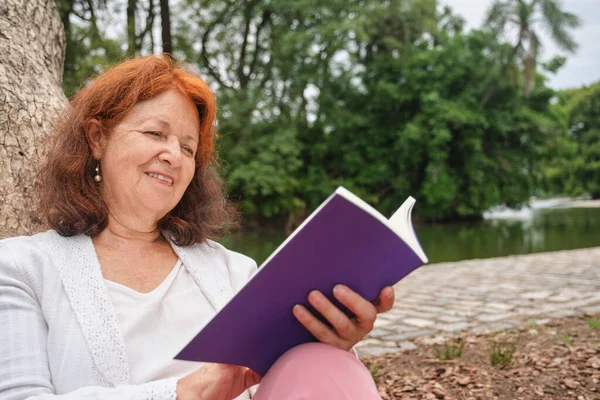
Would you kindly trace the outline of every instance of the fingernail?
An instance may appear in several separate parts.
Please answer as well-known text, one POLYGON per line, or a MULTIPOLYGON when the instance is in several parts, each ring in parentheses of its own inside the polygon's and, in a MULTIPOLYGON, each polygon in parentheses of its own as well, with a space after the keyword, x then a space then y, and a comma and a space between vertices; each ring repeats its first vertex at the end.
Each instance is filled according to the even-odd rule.
POLYGON ((334 294, 339 295, 344 295, 346 292, 346 290, 344 286, 339 284, 335 286, 333 290, 334 290, 334 294))
POLYGON ((301 305, 297 304, 293 307, 293 312, 297 314, 302 314, 303 312, 303 307, 301 305))

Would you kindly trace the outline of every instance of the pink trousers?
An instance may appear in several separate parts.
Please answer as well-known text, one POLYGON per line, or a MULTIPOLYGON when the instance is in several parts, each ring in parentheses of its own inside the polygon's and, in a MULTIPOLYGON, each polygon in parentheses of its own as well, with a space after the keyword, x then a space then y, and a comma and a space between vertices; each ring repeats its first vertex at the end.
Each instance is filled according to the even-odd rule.
POLYGON ((374 382, 367 368, 350 352, 344 351, 323 343, 308 343, 296 347, 283 354, 263 378, 258 390, 253 398, 255 400, 345 400, 349 399, 366 400, 381 400, 374 382))

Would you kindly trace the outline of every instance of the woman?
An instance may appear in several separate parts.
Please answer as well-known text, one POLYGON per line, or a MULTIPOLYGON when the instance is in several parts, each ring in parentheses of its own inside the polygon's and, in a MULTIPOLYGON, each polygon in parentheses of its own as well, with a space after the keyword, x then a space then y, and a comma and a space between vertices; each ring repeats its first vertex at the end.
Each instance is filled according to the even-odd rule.
POLYGON ((263 379, 254 399, 347 398, 379 398, 368 371, 348 351, 371 330, 377 313, 390 309, 394 300, 392 288, 383 289, 377 307, 345 287, 335 287, 336 298, 357 314, 352 321, 318 292, 310 293, 309 302, 333 325, 330 329, 299 305, 290 311, 321 343, 298 346, 284 355, 263 378, 244 367, 173 360, 174 356, 255 271, 254 261, 212 242, 230 223, 232 212, 221 191, 221 181, 215 172, 216 156, 213 151, 215 116, 215 104, 212 92, 201 79, 167 59, 151 56, 123 62, 95 79, 76 95, 54 131, 46 162, 39 176, 40 214, 53 229, 30 237, 13 238, 0 241, 0 399, 48 398, 52 397, 81 398, 192 399, 221 400, 250 398, 249 389, 263 379))

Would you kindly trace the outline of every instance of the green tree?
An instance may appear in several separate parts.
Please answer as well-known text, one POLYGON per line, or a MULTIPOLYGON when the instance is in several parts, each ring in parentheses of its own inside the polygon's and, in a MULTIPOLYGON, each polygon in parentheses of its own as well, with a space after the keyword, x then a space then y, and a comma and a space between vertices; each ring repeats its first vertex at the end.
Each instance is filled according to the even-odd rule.
MULTIPOLYGON (((550 181, 549 159, 564 160, 574 147, 567 133, 567 111, 549 107, 554 92, 546 87, 543 73, 533 74, 534 81, 526 95, 513 78, 523 70, 514 45, 506 42, 493 30, 463 33, 464 21, 434 0, 411 2, 404 0, 375 1, 353 0, 308 1, 260 0, 182 0, 172 4, 173 53, 176 57, 187 60, 211 83, 219 103, 219 149, 229 193, 238 200, 247 222, 261 227, 270 224, 292 227, 339 185, 346 186, 390 214, 409 193, 419 198, 418 212, 425 218, 439 220, 478 218, 488 207, 501 203, 516 205, 527 200, 535 188, 550 181)), ((83 59, 95 63, 107 53, 96 54, 97 45, 92 42, 86 51, 78 50, 83 59)), ((136 0, 136 17, 148 16, 155 3, 136 0)), ((134 32, 142 52, 150 48, 143 29, 134 32)), ((544 70, 554 72, 565 60, 556 58, 544 66, 544 70)), ((90 29, 91 24, 77 20, 81 29, 90 29)), ((558 174, 552 181, 558 185, 564 181, 558 174)), ((573 187, 580 176, 573 171, 573 187)), ((121 48, 127 48, 125 35, 121 48)))
POLYGON ((305 195, 300 180, 300 168, 303 164, 301 136, 305 133, 315 105, 306 89, 323 87, 327 82, 332 60, 338 49, 343 48, 349 28, 353 21, 352 10, 360 5, 358 1, 258 1, 230 2, 216 1, 200 2, 187 0, 184 10, 176 13, 175 30, 176 53, 196 63, 217 89, 221 115, 218 128, 222 134, 220 148, 221 152, 228 161, 225 170, 230 192, 241 200, 242 209, 249 217, 257 219, 266 218, 293 222, 296 216, 306 211, 305 195))
POLYGON ((64 93, 69 97, 91 76, 95 75, 103 66, 111 64, 123 56, 119 41, 106 38, 101 29, 100 14, 106 11, 107 4, 105 0, 57 0, 56 4, 65 30, 66 40, 66 50, 62 85, 64 93))
POLYGON ((193 60, 215 84, 220 102, 221 155, 228 160, 225 169, 230 192, 240 199, 245 216, 256 221, 292 221, 313 208, 339 184, 349 187, 384 211, 391 212, 408 193, 420 197, 419 212, 429 219, 478 218, 488 207, 501 203, 516 205, 527 200, 540 176, 537 160, 546 151, 545 142, 562 128, 549 112, 549 100, 555 93, 545 87, 543 75, 535 76, 539 82, 526 98, 511 79, 516 70, 512 46, 501 41, 494 32, 462 33, 464 22, 448 9, 441 10, 435 0, 408 3, 404 1, 362 1, 294 2, 262 1, 232 2, 188 0, 176 23, 176 49, 189 60, 193 60))
POLYGON ((590 86, 582 88, 572 93, 568 106, 570 129, 578 145, 578 155, 581 160, 577 165, 577 175, 578 181, 582 183, 586 191, 595 199, 600 198, 600 81, 590 86))
POLYGON ((516 43, 513 48, 513 55, 521 61, 524 74, 524 89, 526 96, 530 95, 535 79, 535 73, 542 45, 538 29, 543 27, 549 32, 554 43, 563 50, 573 53, 578 47, 572 35, 572 30, 580 26, 580 20, 576 15, 562 10, 561 0, 495 0, 488 13, 485 25, 491 27, 496 33, 517 31, 516 43))
POLYGON ((339 105, 335 112, 329 112, 329 130, 323 152, 316 157, 312 165, 323 163, 329 166, 329 182, 349 182, 363 195, 370 194, 372 202, 377 203, 382 210, 392 212, 402 198, 411 193, 419 198, 419 214, 435 220, 477 218, 489 207, 502 203, 514 206, 526 201, 534 187, 538 174, 536 160, 543 152, 545 140, 560 128, 555 120, 548 117, 549 100, 554 93, 540 83, 527 100, 509 79, 497 79, 496 95, 484 105, 481 101, 490 83, 490 73, 506 51, 507 45, 499 42, 493 33, 474 31, 468 34, 439 34, 434 43, 425 41, 413 50, 408 58, 402 59, 381 55, 364 71, 361 87, 339 86, 337 96, 339 105))
POLYGON ((551 111, 560 120, 563 127, 563 134, 552 138, 547 145, 547 156, 543 163, 543 190, 550 195, 559 195, 579 196, 587 194, 595 198, 600 198, 600 81, 591 85, 575 89, 569 89, 557 93, 557 100, 551 111))

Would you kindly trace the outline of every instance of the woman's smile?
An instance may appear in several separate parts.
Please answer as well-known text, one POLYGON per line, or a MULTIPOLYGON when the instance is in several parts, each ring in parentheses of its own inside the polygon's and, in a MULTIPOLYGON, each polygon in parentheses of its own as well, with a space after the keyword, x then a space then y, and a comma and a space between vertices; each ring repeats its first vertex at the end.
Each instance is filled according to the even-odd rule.
POLYGON ((170 187, 172 186, 174 182, 174 178, 168 175, 164 174, 157 173, 151 172, 146 172, 145 174, 152 179, 158 183, 162 185, 164 185, 170 187))

